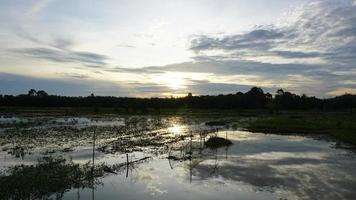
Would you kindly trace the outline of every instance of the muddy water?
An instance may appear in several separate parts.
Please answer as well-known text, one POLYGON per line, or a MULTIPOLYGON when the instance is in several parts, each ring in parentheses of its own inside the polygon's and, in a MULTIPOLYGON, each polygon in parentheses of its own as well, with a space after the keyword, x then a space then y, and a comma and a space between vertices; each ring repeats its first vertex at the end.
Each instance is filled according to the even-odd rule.
POLYGON ((356 194, 356 155, 348 148, 335 148, 336 141, 300 136, 287 136, 247 132, 240 129, 233 129, 229 126, 210 127, 205 125, 206 119, 196 119, 177 117, 141 117, 133 119, 116 117, 94 118, 46 118, 39 124, 30 118, 25 119, 28 124, 18 127, 17 120, 11 125, 7 124, 5 130, 1 133, 0 164, 2 171, 0 178, 0 185, 5 189, 0 189, 0 196, 6 199, 21 197, 71 199, 353 199, 356 194), (48 180, 48 183, 36 182, 38 176, 56 177, 50 171, 37 173, 37 169, 43 169, 46 164, 42 159, 43 157, 62 158, 67 161, 62 163, 49 161, 54 173, 62 173, 61 169, 68 167, 76 174, 83 174, 73 181, 71 172, 65 171, 66 181, 48 180), (204 140, 216 135, 231 140, 233 144, 227 147, 212 149, 205 147, 204 140), (96 133, 96 145, 94 153, 94 172, 90 173, 93 160, 93 137, 94 128, 96 133), (64 141, 55 146, 57 140, 62 140, 69 137, 71 145, 63 147, 64 141), (14 165, 34 166, 30 169, 25 167, 13 171, 14 165), (14 137, 4 136, 8 134, 17 134, 21 131, 25 132, 14 137), (23 184, 22 191, 11 188, 23 184), (30 136, 36 138, 36 141, 28 140, 30 136), (15 179, 11 184, 6 181, 15 179), (21 172, 28 172, 27 177, 21 172), (116 147, 124 145, 125 149, 116 147), (33 184, 25 183, 32 180, 33 184), (21 152, 16 155, 15 150, 21 152), (22 183, 15 182, 22 179, 22 183), (130 164, 126 164, 128 158, 130 164))

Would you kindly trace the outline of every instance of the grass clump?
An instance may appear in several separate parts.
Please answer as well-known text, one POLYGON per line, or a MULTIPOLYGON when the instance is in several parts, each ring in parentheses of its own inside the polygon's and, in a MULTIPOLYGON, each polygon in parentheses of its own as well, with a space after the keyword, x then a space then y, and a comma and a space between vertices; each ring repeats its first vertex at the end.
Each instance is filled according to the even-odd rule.
POLYGON ((211 137, 206 141, 205 145, 209 148, 215 149, 216 148, 227 146, 231 145, 233 143, 229 140, 224 138, 218 137, 217 137, 213 136, 215 137, 211 137))

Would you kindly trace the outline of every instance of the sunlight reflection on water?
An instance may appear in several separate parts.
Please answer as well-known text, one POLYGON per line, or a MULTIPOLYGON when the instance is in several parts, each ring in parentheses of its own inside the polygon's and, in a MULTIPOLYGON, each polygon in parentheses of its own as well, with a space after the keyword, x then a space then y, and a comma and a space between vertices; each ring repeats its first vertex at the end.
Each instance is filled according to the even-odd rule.
POLYGON ((186 126, 182 125, 179 125, 175 124, 171 127, 167 128, 167 130, 168 132, 173 134, 174 135, 180 135, 184 134, 186 130, 186 126))

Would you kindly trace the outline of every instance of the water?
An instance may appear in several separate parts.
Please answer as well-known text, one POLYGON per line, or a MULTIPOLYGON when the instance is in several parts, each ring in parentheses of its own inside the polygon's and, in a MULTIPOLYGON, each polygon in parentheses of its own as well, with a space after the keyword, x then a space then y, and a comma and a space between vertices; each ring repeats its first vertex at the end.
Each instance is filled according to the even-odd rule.
MULTIPOLYGON (((327 140, 322 137, 287 136, 248 132, 238 129, 234 130, 228 127, 208 127, 203 123, 208 119, 196 119, 177 117, 147 117, 118 119, 118 124, 108 123, 108 129, 96 129, 97 138, 95 156, 95 182, 93 187, 92 176, 84 175, 74 181, 70 179, 56 187, 43 189, 42 197, 65 199, 217 199, 343 199, 353 199, 356 192, 356 154, 346 148, 335 148, 335 141, 327 140), (234 144, 216 149, 204 148, 202 135, 206 135, 206 139, 215 135, 231 140, 234 144), (127 137, 132 138, 124 153, 121 148, 113 148, 118 144, 112 141, 122 140, 127 137), (111 149, 110 153, 99 149, 104 146, 111 149), (126 165, 126 153, 131 164, 126 165), (146 143, 147 138, 151 139, 154 143, 146 143), (146 141, 141 143, 134 143, 133 140, 146 141), (119 130, 128 130, 117 133, 116 124, 119 130), (107 168, 116 173, 109 172, 103 168, 107 168)), ((44 156, 57 157, 62 156, 69 162, 62 165, 58 165, 60 169, 77 164, 79 166, 92 165, 92 137, 88 138, 92 130, 81 123, 78 129, 59 129, 67 135, 74 131, 80 140, 76 141, 77 145, 72 145, 68 151, 64 151, 59 147, 54 148, 47 142, 52 142, 64 136, 57 135, 58 127, 47 127, 41 134, 45 133, 48 139, 35 148, 24 148, 25 154, 19 156, 8 154, 6 148, 0 152, 1 168, 5 171, 0 179, 0 185, 3 184, 4 176, 12 177, 6 169, 20 164, 33 165, 40 168, 37 160, 44 156), (48 149, 52 150, 49 154, 48 149)), ((6 144, 11 140, 2 138, 2 146, 9 148, 15 144, 6 144)), ((39 188, 28 188, 24 195, 35 193, 39 188)), ((100 119, 106 127, 106 121, 113 121, 113 117, 100 119)), ((75 174, 86 170, 72 167, 72 171, 79 170, 75 174)), ((72 124, 61 123, 61 126, 76 126, 72 124)), ((49 181, 45 185, 59 183, 55 181, 49 181)), ((27 179, 33 180, 37 177, 31 176, 27 179)), ((52 177, 51 172, 46 172, 48 176, 52 177)), ((10 141, 18 140, 18 136, 10 141)), ((84 123, 90 123, 90 119, 84 123)))
POLYGON ((11 116, 4 116, 0 115, 0 124, 13 124, 22 122, 26 122, 27 120, 17 117, 11 116))

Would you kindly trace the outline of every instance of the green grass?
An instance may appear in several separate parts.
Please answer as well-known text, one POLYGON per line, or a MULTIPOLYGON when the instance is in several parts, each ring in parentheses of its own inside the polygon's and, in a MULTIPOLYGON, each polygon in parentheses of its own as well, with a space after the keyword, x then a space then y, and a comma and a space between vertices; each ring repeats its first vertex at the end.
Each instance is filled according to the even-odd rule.
POLYGON ((332 113, 309 113, 306 112, 302 113, 294 113, 270 115, 263 115, 259 116, 248 124, 247 127, 248 130, 256 132, 276 133, 285 134, 291 133, 314 134, 325 134, 333 136, 345 142, 356 144, 356 115, 352 113, 348 112, 332 113))

